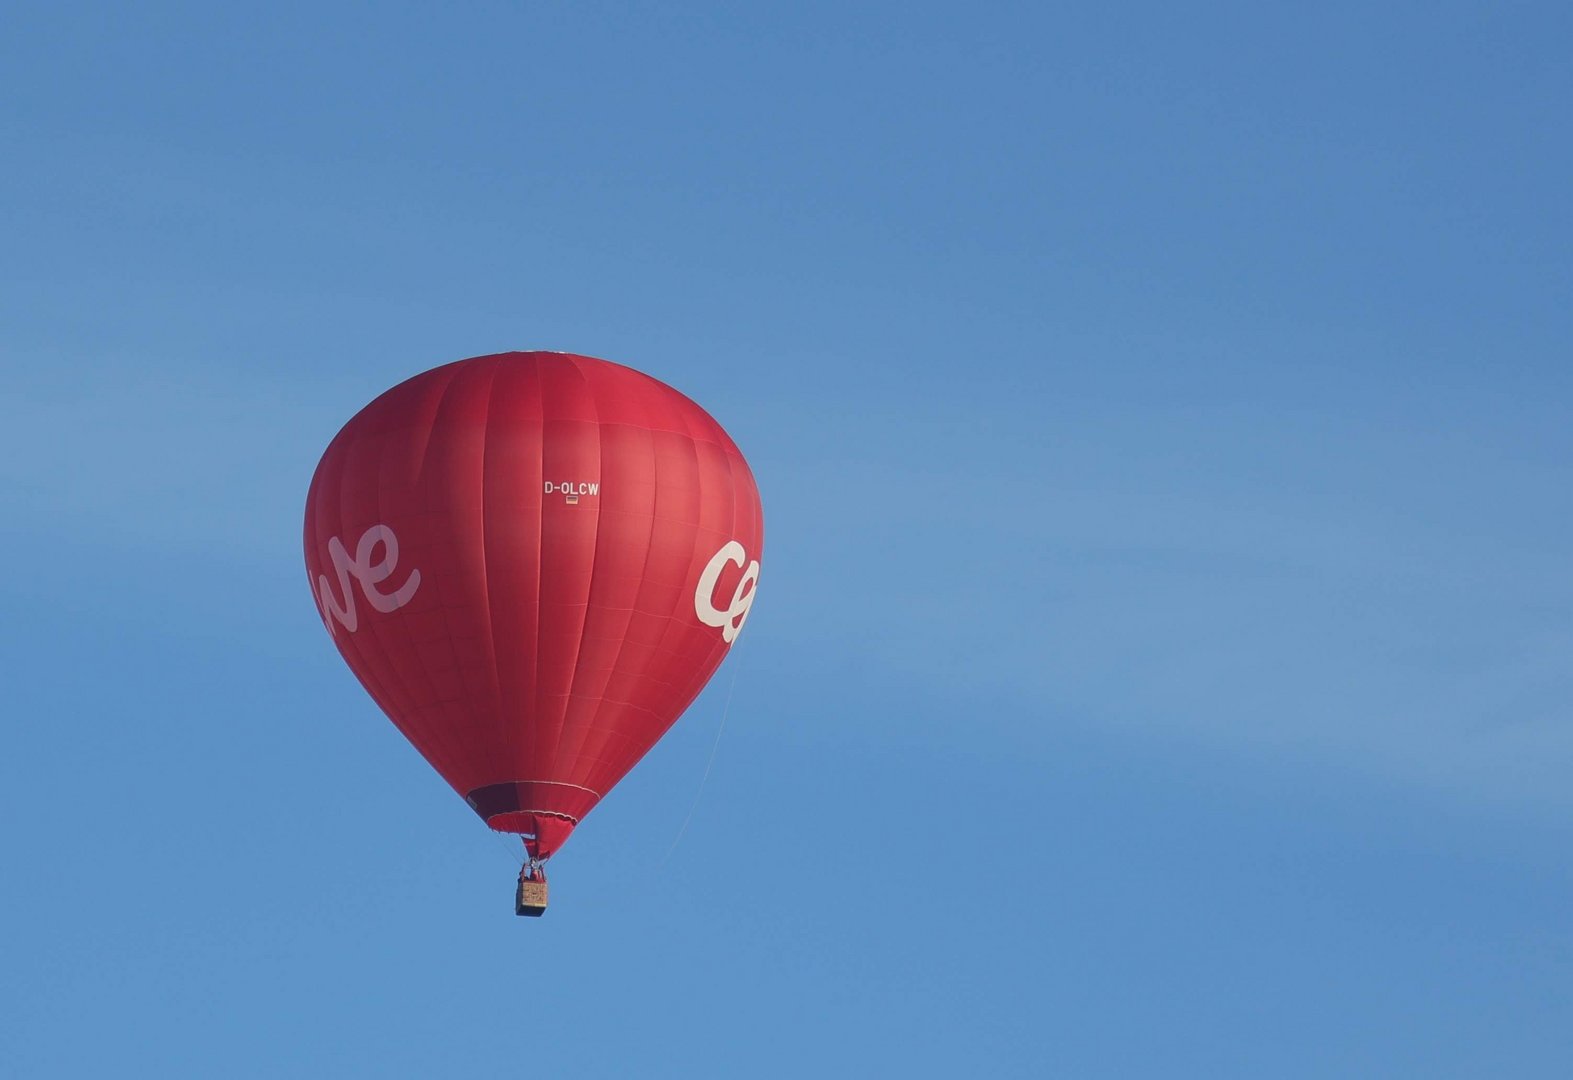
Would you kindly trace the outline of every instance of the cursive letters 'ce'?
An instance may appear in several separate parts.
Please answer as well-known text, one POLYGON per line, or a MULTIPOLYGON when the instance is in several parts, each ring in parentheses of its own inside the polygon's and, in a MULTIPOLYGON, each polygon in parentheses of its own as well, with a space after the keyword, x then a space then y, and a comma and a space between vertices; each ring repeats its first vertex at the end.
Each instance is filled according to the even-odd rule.
POLYGON ((734 540, 724 545, 711 559, 701 574, 695 593, 695 609, 697 617, 704 625, 720 628, 723 641, 730 645, 742 628, 754 599, 759 572, 759 561, 748 562, 745 548, 734 540), (714 592, 722 572, 729 563, 743 568, 746 562, 746 568, 724 610, 715 607, 714 592))

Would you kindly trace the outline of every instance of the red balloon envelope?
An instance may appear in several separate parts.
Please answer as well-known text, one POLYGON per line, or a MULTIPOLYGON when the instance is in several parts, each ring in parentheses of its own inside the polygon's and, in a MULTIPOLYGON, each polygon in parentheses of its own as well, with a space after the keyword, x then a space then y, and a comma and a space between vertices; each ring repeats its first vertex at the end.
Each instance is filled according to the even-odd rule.
POLYGON ((741 629, 754 598, 763 538, 761 505, 751 472, 732 440, 704 410, 671 387, 622 365, 572 354, 529 352, 482 356, 438 367, 390 389, 358 413, 329 444, 310 486, 304 528, 306 566, 324 622, 351 670, 410 742, 493 829, 524 834, 531 857, 542 861, 662 736, 707 682, 741 629))

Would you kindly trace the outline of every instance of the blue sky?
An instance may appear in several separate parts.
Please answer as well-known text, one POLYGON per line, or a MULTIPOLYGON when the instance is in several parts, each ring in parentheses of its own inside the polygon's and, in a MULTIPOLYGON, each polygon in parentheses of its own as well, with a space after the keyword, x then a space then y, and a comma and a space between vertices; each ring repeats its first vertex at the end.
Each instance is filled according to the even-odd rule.
POLYGON ((971 5, 270 5, 20 5, 1 26, 0 493, 0 644, 8 687, 0 807, 10 824, 0 918, 0 1061, 11 1075, 438 1075, 528 1067, 559 1076, 1565 1076, 1573 1069, 1570 905, 1573 384, 1570 13, 1564 5, 971 5), (554 860, 554 910, 538 923, 511 915, 513 857, 395 734, 341 664, 315 616, 298 549, 304 492, 318 455, 341 423, 384 387, 436 363, 511 347, 577 350, 642 367, 706 404, 750 456, 766 505, 761 601, 711 689, 554 860), (674 847, 732 693, 723 736, 691 822, 674 847))

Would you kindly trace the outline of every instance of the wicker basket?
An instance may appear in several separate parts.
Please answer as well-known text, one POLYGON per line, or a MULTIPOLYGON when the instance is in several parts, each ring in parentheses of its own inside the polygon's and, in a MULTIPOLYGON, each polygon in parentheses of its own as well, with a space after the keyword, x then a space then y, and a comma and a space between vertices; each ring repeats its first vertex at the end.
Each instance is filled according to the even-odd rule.
POLYGON ((545 913, 548 901, 548 890, 546 881, 537 879, 526 879, 521 876, 516 897, 516 915, 538 917, 545 913))

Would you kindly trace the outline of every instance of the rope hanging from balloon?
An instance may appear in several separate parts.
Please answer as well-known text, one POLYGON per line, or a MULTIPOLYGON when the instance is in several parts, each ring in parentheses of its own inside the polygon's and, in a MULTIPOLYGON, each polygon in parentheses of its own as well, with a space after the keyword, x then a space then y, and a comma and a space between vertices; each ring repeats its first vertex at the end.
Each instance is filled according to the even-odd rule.
POLYGON ((658 865, 658 871, 664 867, 678 846, 691 822, 701 800, 704 788, 712 769, 727 722, 737 682, 739 669, 738 646, 734 645, 729 658, 732 662, 733 672, 721 718, 705 769, 701 777, 689 810, 670 846, 658 865))

